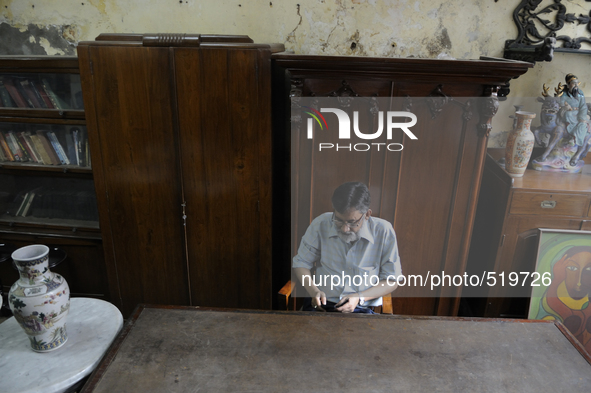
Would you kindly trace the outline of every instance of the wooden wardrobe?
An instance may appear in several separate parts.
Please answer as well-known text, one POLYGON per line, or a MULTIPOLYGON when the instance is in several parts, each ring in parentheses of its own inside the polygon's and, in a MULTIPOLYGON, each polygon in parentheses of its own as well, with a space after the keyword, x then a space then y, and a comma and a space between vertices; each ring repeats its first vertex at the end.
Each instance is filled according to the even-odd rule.
POLYGON ((113 299, 126 316, 140 303, 270 309, 274 298, 272 284, 273 230, 273 158, 271 80, 271 54, 283 50, 283 45, 256 44, 247 36, 105 34, 90 42, 80 42, 78 51, 92 156, 107 270, 113 299))
MULTIPOLYGON (((294 55, 279 53, 272 56, 275 66, 283 69, 291 84, 290 96, 296 99, 291 102, 292 254, 296 253, 301 238, 312 219, 322 213, 332 211, 330 199, 335 188, 346 181, 362 181, 368 185, 371 193, 373 214, 391 222, 396 230, 403 275, 420 275, 429 281, 427 274, 463 275, 465 271, 492 118, 497 111, 502 90, 512 78, 516 78, 532 67, 531 63, 497 60, 448 60, 294 55), (412 140, 399 129, 391 141, 403 145, 403 149, 397 152, 372 148, 367 151, 319 150, 319 143, 336 143, 334 134, 317 129, 312 140, 307 138, 306 111, 315 104, 309 100, 332 96, 347 104, 349 98, 364 97, 351 106, 341 106, 353 120, 353 110, 370 115, 375 108, 371 98, 391 98, 390 106, 382 106, 378 110, 407 111, 417 115, 418 123, 411 128, 419 140, 412 140), (301 107, 301 99, 308 99, 306 110, 301 107)), ((393 295, 393 313, 398 314, 425 315, 457 315, 462 291, 460 286, 437 287, 426 296, 424 290, 408 286, 398 288, 393 295)), ((335 115, 325 114, 328 130, 338 129, 335 115)), ((352 136, 344 145, 369 142, 352 136)), ((376 124, 370 122, 370 130, 376 130, 376 124)))

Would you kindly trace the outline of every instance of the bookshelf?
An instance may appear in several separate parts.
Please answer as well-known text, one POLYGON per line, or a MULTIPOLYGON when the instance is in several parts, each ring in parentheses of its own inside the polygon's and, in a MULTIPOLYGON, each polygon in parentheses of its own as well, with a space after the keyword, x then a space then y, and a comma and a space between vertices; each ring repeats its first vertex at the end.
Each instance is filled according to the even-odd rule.
MULTIPOLYGON (((29 244, 39 243, 63 249, 69 256, 52 270, 62 273, 68 281, 73 295, 107 298, 107 285, 93 176, 77 57, 55 56, 0 56, 0 243, 16 248, 29 244)), ((9 262, 0 265, 0 275, 5 292, 19 276, 9 262)))

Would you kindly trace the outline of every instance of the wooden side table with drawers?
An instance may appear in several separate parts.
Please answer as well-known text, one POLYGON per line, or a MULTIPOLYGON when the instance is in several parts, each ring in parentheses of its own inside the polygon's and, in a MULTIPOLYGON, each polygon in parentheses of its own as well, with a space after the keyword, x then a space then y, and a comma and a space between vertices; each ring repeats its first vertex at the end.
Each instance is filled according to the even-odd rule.
MULTIPOLYGON (((508 274, 512 272, 534 272, 538 241, 538 228, 581 230, 591 230, 591 165, 586 165, 581 173, 574 174, 554 172, 543 172, 530 169, 520 178, 511 178, 498 161, 504 156, 504 149, 489 149, 484 171, 468 262, 468 273, 481 275, 483 271, 508 274)), ((529 296, 524 296, 523 287, 517 296, 517 288, 510 288, 506 283, 504 288, 498 285, 489 288, 487 297, 478 299, 470 298, 462 299, 468 304, 472 315, 490 317, 519 317, 526 318, 529 304, 529 296)))

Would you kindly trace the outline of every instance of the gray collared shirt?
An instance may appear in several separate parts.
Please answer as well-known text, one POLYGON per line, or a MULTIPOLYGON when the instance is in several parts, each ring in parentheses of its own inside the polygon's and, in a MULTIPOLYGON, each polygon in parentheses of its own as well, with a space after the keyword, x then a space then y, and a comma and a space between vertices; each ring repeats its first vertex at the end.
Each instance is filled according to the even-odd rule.
MULTIPOLYGON (((351 245, 338 237, 337 229, 332 222, 332 213, 324 213, 313 220, 303 237, 297 254, 293 259, 293 268, 301 267, 311 269, 316 266, 316 272, 312 282, 327 295, 327 299, 334 302, 338 302, 340 298, 348 294, 363 291, 376 285, 378 281, 388 279, 393 285, 402 273, 398 251, 396 236, 392 226, 388 221, 379 218, 371 217, 365 222, 358 232, 360 239, 351 245)), ((378 298, 367 302, 364 306, 377 306, 382 304, 382 299, 378 298)), ((303 277, 296 278, 301 282, 303 277)))

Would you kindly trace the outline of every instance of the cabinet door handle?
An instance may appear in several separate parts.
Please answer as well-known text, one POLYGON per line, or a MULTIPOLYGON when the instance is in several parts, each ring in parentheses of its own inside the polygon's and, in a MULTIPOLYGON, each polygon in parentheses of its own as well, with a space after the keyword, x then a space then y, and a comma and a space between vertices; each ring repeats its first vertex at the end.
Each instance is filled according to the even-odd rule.
POLYGON ((554 208, 556 205, 556 201, 550 201, 546 200, 541 202, 541 207, 544 208, 554 208))

